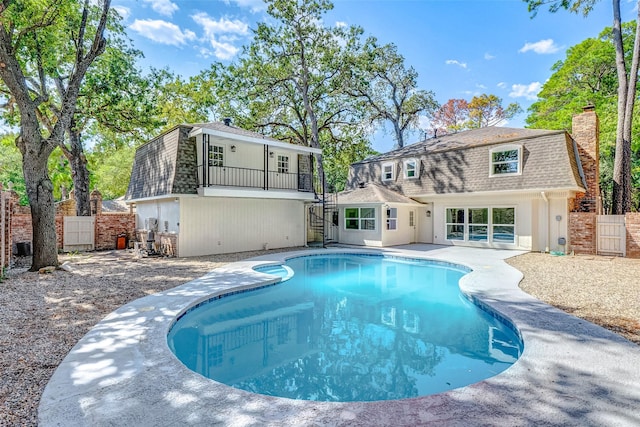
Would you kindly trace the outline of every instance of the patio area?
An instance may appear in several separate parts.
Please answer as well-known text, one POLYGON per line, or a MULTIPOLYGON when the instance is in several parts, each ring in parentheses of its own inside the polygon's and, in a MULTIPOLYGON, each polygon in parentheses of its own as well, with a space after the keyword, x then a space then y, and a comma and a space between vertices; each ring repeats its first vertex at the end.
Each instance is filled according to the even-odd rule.
MULTIPOLYGON (((265 284, 265 277, 250 268, 265 261, 278 262, 305 252, 277 253, 225 265, 202 277, 180 286, 133 301, 110 314, 77 343, 55 372, 43 394, 39 408, 39 424, 43 426, 72 425, 76 426, 129 425, 148 426, 171 425, 368 425, 609 425, 640 426, 640 369, 640 347, 607 330, 552 307, 522 292, 518 286, 523 274, 503 261, 523 252, 426 245, 411 245, 386 249, 385 253, 450 261, 471 267, 474 271, 461 280, 461 289, 513 321, 520 331, 525 343, 524 353, 517 363, 500 375, 470 386, 435 395, 396 401, 337 403, 299 401, 252 394, 206 379, 188 370, 171 353, 166 343, 167 332, 176 314, 214 294, 265 284)), ((360 252, 364 250, 341 248, 326 252, 360 252)))

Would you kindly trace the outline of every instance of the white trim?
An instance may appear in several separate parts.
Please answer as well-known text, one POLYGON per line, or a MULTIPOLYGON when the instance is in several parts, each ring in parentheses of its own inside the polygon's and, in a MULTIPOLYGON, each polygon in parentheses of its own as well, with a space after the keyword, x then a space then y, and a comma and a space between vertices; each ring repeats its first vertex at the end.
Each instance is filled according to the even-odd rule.
POLYGON ((513 205, 507 205, 500 204, 496 205, 482 205, 460 206, 444 206, 444 240, 450 243, 461 242, 480 245, 503 245, 506 247, 512 247, 517 244, 518 237, 517 232, 517 207, 513 205), (471 224, 468 217, 470 209, 487 209, 488 220, 488 224, 474 224, 487 227, 487 240, 482 241, 472 240, 469 239, 469 231, 471 224), (494 224, 493 219, 493 209, 513 209, 513 224, 494 224), (494 235, 493 231, 495 226, 513 226, 513 242, 499 241, 494 240, 494 235), (448 239, 448 225, 463 225, 463 239, 448 239), (464 210, 463 223, 455 222, 447 222, 447 212, 451 209, 464 210))
POLYGON ((426 202, 417 201, 420 203, 427 203, 435 199, 457 198, 459 197, 472 198, 479 198, 501 196, 509 196, 540 199, 540 192, 545 192, 548 197, 561 198, 574 197, 576 193, 584 193, 584 189, 577 187, 571 188, 563 188, 551 189, 547 188, 537 189, 515 190, 502 190, 478 192, 466 193, 457 193, 437 194, 433 193, 425 194, 411 194, 406 196, 415 199, 427 199, 429 200, 426 202))
POLYGON ((393 162, 385 162, 381 164, 381 181, 393 181, 395 178, 395 163, 393 162), (385 168, 389 166, 391 166, 391 176, 390 178, 386 178, 385 168))
POLYGON ((419 178, 420 172, 420 168, 419 166, 420 164, 416 158, 408 158, 410 159, 405 159, 403 162, 403 175, 404 179, 409 179, 411 180, 419 178), (414 166, 413 173, 414 171, 414 176, 408 176, 408 171, 407 164, 408 164, 413 162, 414 166))
POLYGON ((200 197, 196 194, 171 194, 167 195, 161 195, 142 198, 124 200, 125 204, 132 204, 140 202, 153 201, 163 200, 167 199, 188 198, 193 198, 200 197))
POLYGON ((207 134, 216 137, 262 145, 268 145, 271 147, 276 147, 301 152, 317 154, 322 154, 322 149, 296 145, 271 139, 253 137, 220 131, 207 128, 198 127, 194 129, 189 133, 189 137, 194 137, 201 134, 207 134))
POLYGON ((198 188, 198 195, 205 197, 221 197, 244 198, 269 199, 281 199, 307 201, 315 201, 315 196, 313 192, 303 192, 295 190, 276 190, 272 189, 268 190, 256 189, 248 189, 236 187, 230 187, 212 186, 212 187, 198 188))
POLYGON ((489 175, 491 177, 514 176, 522 175, 522 147, 524 147, 520 144, 508 144, 494 147, 489 150, 489 168, 490 166, 489 175), (517 172, 494 173, 494 164, 501 164, 514 163, 514 161, 510 161, 496 162, 493 161, 493 154, 499 152, 513 151, 516 150, 518 154, 517 165, 517 172))

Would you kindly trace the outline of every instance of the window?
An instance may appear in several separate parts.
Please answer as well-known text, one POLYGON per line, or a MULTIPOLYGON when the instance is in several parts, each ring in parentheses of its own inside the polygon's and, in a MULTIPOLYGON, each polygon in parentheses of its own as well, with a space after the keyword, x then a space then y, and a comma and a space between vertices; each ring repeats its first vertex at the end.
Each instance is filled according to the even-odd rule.
POLYGON ((208 147, 209 153, 209 166, 220 167, 224 166, 224 147, 217 145, 213 145, 208 147))
POLYGON ((409 225, 410 227, 414 227, 415 225, 415 213, 412 209, 412 211, 409 211, 409 225))
POLYGON ((375 208, 345 208, 345 229, 352 230, 375 230, 375 208))
POLYGON ((485 242, 488 241, 488 208, 469 208, 468 211, 469 237, 469 241, 481 241, 485 242))
POLYGON ((392 163, 386 163, 382 164, 382 180, 385 181, 389 181, 394 179, 394 164, 392 163))
POLYGON ((473 208, 446 208, 446 236, 447 240, 476 242, 509 243, 515 243, 515 207, 499 208, 475 207, 473 208))
POLYGON ((491 167, 490 174, 491 176, 500 175, 506 175, 519 174, 521 169, 520 165, 521 151, 522 146, 511 146, 505 147, 494 148, 490 152, 490 159, 491 167))
POLYGON ((397 208, 388 208, 386 209, 387 215, 387 221, 386 225, 387 230, 396 230, 397 228, 397 208))
POLYGON ((494 242, 513 243, 515 242, 515 208, 492 208, 492 222, 493 226, 492 233, 494 242))
POLYGON ((405 178, 410 179, 417 178, 418 176, 417 165, 417 161, 414 159, 409 159, 404 161, 404 168, 405 178))
POLYGON ((277 169, 278 173, 288 173, 289 171, 289 156, 279 155, 277 157, 277 169))
POLYGON ((465 211, 465 209, 457 208, 450 208, 446 210, 446 232, 447 240, 464 240, 465 211))

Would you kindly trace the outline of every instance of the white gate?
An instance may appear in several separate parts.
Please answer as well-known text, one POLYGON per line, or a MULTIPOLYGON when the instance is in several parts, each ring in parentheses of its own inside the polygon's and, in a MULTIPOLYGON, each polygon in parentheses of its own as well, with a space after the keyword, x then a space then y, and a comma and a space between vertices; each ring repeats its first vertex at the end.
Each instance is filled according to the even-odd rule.
POLYGON ((63 251, 67 252, 76 251, 94 250, 95 234, 95 217, 83 216, 65 216, 64 219, 63 244, 63 251))
POLYGON ((625 215, 597 215, 597 254, 612 255, 619 255, 624 257, 626 254, 626 236, 625 215))

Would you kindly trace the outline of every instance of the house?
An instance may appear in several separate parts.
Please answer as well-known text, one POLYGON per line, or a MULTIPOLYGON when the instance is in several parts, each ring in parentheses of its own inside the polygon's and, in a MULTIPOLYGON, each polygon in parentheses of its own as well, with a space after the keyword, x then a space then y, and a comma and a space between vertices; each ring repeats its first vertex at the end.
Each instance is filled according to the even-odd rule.
POLYGON ((138 239, 151 245, 170 245, 170 252, 178 256, 193 256, 237 252, 262 249, 301 246, 307 243, 307 207, 318 199, 314 190, 314 156, 320 154, 321 150, 287 143, 232 126, 229 120, 221 122, 182 125, 176 126, 141 146, 136 151, 130 182, 125 198, 128 203, 135 206, 138 239))
POLYGON ((538 251, 567 251, 572 243, 568 241, 568 213, 576 211, 599 212, 598 185, 598 119, 592 105, 573 118, 573 136, 565 131, 489 127, 435 137, 386 153, 371 157, 351 165, 346 190, 337 194, 339 243, 373 246, 387 246, 414 242, 538 251))

